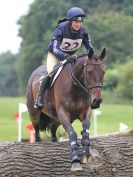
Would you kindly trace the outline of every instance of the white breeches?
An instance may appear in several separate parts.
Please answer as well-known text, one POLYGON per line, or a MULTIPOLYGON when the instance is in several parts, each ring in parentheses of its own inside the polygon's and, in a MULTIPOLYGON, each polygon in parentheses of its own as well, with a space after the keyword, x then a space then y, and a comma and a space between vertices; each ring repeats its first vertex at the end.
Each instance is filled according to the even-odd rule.
POLYGON ((53 71, 54 66, 60 62, 60 60, 56 58, 57 57, 52 54, 53 53, 48 52, 47 59, 47 68, 48 74, 53 71))

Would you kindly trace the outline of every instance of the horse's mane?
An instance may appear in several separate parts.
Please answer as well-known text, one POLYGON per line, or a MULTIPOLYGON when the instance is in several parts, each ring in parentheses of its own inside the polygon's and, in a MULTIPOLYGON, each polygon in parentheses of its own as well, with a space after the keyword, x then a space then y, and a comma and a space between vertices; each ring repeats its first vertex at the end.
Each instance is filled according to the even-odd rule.
POLYGON ((81 58, 87 56, 89 54, 85 53, 87 54, 83 54, 76 57, 78 58, 81 58))
MULTIPOLYGON (((86 54, 84 54, 77 56, 78 59, 88 56, 87 52, 86 54)), ((94 54, 96 62, 97 60, 98 62, 99 58, 98 56, 94 54)))

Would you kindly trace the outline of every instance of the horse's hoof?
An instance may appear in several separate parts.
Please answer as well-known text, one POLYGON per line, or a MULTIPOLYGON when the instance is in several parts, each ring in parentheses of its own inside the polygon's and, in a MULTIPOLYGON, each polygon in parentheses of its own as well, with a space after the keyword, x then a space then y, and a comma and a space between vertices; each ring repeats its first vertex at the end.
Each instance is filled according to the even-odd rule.
POLYGON ((79 162, 76 162, 72 163, 71 171, 73 172, 82 171, 83 169, 80 163, 79 162))
POLYGON ((52 138, 52 142, 57 142, 57 137, 53 137, 55 138, 52 138))
POLYGON ((88 163, 90 156, 84 156, 86 155, 82 156, 81 161, 81 163, 85 164, 88 163))

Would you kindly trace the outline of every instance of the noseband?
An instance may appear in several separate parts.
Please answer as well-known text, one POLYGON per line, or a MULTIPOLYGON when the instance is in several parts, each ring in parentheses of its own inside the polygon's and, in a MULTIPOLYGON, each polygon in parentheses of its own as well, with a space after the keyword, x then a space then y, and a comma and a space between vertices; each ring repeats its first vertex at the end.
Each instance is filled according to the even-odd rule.
POLYGON ((93 83, 93 84, 87 82, 87 65, 99 65, 103 64, 103 62, 95 63, 91 62, 87 62, 87 59, 84 64, 84 69, 83 73, 84 79, 84 85, 77 79, 73 73, 72 68, 72 64, 71 64, 70 70, 73 81, 77 83, 84 91, 88 93, 89 91, 90 93, 90 89, 96 88, 100 87, 102 89, 103 88, 103 84, 102 83, 98 83, 97 81, 97 83, 93 83))

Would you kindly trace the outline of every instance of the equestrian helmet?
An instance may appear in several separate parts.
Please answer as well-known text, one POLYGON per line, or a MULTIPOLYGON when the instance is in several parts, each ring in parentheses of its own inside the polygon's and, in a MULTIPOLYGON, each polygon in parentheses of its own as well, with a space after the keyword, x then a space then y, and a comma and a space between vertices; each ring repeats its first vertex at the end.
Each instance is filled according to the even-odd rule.
POLYGON ((84 19, 81 17, 85 17, 85 13, 84 12, 81 8, 77 7, 72 7, 74 8, 70 8, 67 13, 67 18, 69 21, 78 20, 78 18, 79 16, 82 21, 84 19))

